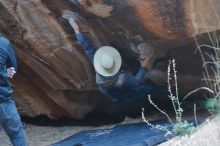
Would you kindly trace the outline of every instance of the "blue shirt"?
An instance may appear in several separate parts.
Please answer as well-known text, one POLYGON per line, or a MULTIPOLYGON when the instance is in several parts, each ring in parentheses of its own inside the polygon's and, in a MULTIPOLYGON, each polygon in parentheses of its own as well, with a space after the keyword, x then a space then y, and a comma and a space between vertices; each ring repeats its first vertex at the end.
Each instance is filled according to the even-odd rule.
MULTIPOLYGON (((118 84, 114 84, 114 85, 110 87, 106 87, 98 84, 98 90, 103 94, 111 98, 115 101, 126 100, 128 100, 128 98, 132 99, 135 98, 131 96, 139 96, 138 92, 140 91, 136 89, 140 88, 142 85, 142 81, 146 72, 147 71, 143 68, 141 66, 136 74, 137 75, 132 75, 131 73, 127 71, 119 71, 119 74, 117 74, 117 77, 112 77, 118 79, 118 84)), ((95 48, 94 47, 90 41, 84 34, 85 33, 80 32, 80 33, 76 35, 78 42, 80 43, 84 50, 88 58, 90 63, 93 64, 93 60, 95 52, 95 48)), ((101 76, 104 81, 105 79, 106 78, 100 75, 98 76, 101 76)), ((106 80, 109 80, 107 77, 106 80)), ((144 95, 142 94, 140 95, 142 96, 144 95)))
POLYGON ((11 86, 8 80, 7 73, 7 68, 12 67, 14 67, 16 71, 17 67, 17 65, 15 55, 10 43, 9 40, 1 36, 0 39, 0 100, 1 98, 5 98, 10 97, 13 91, 11 86))

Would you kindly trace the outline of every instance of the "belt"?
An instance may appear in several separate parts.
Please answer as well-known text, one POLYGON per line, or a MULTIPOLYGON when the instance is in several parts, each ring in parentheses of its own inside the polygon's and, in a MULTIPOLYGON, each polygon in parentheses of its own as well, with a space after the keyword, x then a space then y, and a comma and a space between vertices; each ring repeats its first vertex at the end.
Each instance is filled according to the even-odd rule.
POLYGON ((8 97, 6 98, 0 98, 0 104, 3 103, 9 102, 8 101, 12 98, 8 97))

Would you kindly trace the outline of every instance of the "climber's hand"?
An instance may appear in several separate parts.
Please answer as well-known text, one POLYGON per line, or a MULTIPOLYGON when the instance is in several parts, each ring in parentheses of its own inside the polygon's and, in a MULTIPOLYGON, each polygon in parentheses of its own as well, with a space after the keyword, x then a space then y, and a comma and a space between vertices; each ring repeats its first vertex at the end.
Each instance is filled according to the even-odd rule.
POLYGON ((149 58, 144 58, 146 59, 141 59, 139 60, 141 67, 145 68, 149 68, 149 58))
POLYGON ((76 23, 73 17, 69 19, 69 22, 72 27, 74 30, 77 35, 79 32, 80 32, 78 24, 76 23))

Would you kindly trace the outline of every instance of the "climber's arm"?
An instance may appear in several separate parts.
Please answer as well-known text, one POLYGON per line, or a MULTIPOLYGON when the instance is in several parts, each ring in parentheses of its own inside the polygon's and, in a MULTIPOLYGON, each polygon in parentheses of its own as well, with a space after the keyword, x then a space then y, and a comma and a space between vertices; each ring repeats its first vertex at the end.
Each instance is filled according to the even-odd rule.
POLYGON ((76 37, 78 41, 83 48, 88 58, 90 63, 92 64, 93 63, 93 59, 94 57, 95 51, 94 47, 89 39, 89 38, 86 37, 84 33, 80 31, 79 25, 75 22, 74 18, 70 18, 69 21, 70 24, 74 30, 76 35, 76 37))
POLYGON ((94 47, 90 41, 85 35, 83 32, 78 32, 80 33, 76 34, 77 39, 80 44, 83 48, 91 64, 93 63, 93 59, 94 57, 95 51, 94 47))
POLYGON ((138 71, 135 75, 131 75, 130 73, 126 73, 124 77, 123 84, 122 86, 131 87, 131 88, 136 87, 143 83, 143 80, 147 70, 146 67, 148 64, 149 60, 150 59, 146 58, 142 60, 138 60, 140 61, 140 65, 141 65, 138 71))

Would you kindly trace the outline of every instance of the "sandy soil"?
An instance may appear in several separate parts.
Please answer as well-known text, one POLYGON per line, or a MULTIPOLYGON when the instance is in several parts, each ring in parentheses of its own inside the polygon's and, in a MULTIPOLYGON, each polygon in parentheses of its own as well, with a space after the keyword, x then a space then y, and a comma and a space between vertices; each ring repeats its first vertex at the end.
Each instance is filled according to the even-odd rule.
POLYGON ((199 127, 196 132, 191 135, 188 136, 188 135, 180 137, 175 137, 172 139, 160 145, 161 146, 219 146, 220 144, 220 117, 217 117, 211 120, 207 120, 201 125, 199 127))
MULTIPOLYGON (((112 124, 101 126, 61 126, 57 127, 51 126, 39 126, 27 124, 24 124, 24 126, 28 140, 29 146, 47 146, 51 144, 55 143, 61 140, 83 130, 99 129, 110 128, 114 127, 116 125, 112 124)), ((0 128, 0 146, 11 146, 10 142, 7 136, 3 130, 4 129, 0 128)), ((133 123, 143 121, 139 118, 135 119, 129 118, 125 118, 125 120, 119 124, 133 123)))
MULTIPOLYGON (((78 127, 72 126, 55 127, 47 126, 42 126, 28 125, 24 125, 26 133, 28 140, 29 145, 32 146, 44 146, 49 145, 65 138, 69 136, 82 130, 90 129, 93 127, 82 127, 76 126, 78 127)), ((1 146, 10 146, 10 143, 8 138, 3 130, 1 128, 0 132, 0 136, 1 146)))
MULTIPOLYGON (((115 126, 116 124, 120 124, 135 123, 142 122, 142 118, 138 118, 134 119, 126 117, 124 121, 114 124, 106 124, 102 126, 78 126, 80 125, 73 126, 75 125, 67 126, 38 126, 30 124, 25 124, 24 122, 24 126, 28 140, 28 142, 29 146, 47 146, 51 144, 55 143, 68 137, 74 134, 83 130, 100 129, 107 128, 111 128, 115 126)), ((2 128, 0 126, 0 146, 11 146, 11 145, 8 138, 2 128)), ((165 116, 163 116, 159 113, 155 114, 155 113, 150 114, 145 117, 149 120, 153 120, 160 119, 165 116)), ((208 114, 204 112, 200 112, 199 114, 198 112, 198 119, 202 119, 202 120, 206 119, 207 115, 208 114)), ((185 114, 184 120, 185 119, 193 119, 195 115, 192 115, 192 112, 186 112, 189 114, 185 114)), ((172 118, 171 116, 172 120, 174 117, 172 118)))

